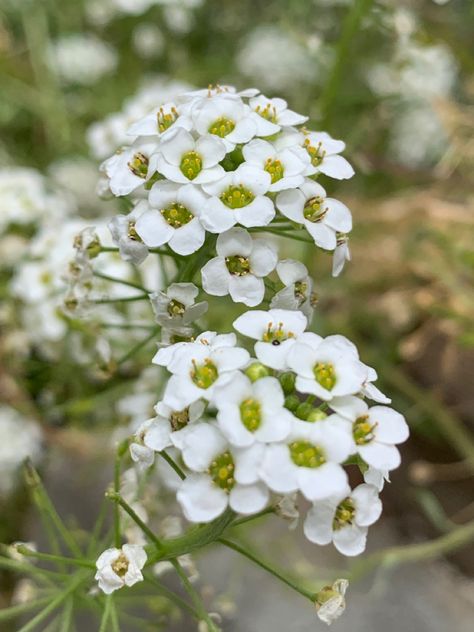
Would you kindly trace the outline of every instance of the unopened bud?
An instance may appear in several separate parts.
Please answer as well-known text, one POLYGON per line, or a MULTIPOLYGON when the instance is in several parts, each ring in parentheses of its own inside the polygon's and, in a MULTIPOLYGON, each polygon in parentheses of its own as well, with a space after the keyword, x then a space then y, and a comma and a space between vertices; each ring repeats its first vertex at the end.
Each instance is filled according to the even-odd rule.
POLYGON ((300 419, 305 421, 313 410, 313 406, 309 403, 304 402, 299 404, 295 411, 295 415, 300 419))
POLYGON ((270 370, 260 362, 254 362, 245 369, 245 373, 249 378, 253 382, 254 382, 261 378, 271 375, 270 370))
POLYGON ((327 413, 321 410, 316 408, 317 409, 312 409, 306 419, 309 422, 315 422, 323 420, 327 417, 327 413))
POLYGON ((279 380, 285 394, 285 395, 289 395, 293 393, 295 386, 296 375, 291 372, 284 372, 279 378, 279 380))
POLYGON ((300 402, 299 398, 295 395, 289 395, 285 398, 284 407, 293 412, 297 409, 301 402, 300 402))
POLYGON ((326 586, 317 593, 315 600, 315 605, 319 619, 329 625, 339 618, 345 609, 345 595, 349 582, 345 579, 337 579, 332 586, 326 586))

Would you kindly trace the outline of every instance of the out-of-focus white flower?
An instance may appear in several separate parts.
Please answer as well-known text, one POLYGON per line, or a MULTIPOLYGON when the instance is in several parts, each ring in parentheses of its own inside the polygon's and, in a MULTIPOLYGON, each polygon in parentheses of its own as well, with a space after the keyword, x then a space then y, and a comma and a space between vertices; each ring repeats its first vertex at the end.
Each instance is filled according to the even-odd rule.
POLYGON ((156 25, 144 22, 136 26, 133 31, 132 36, 133 45, 138 54, 142 57, 146 59, 157 57, 164 51, 165 41, 161 31, 156 25))
POLYGON ((21 413, 7 405, 0 405, 0 495, 5 496, 13 490, 17 482, 17 477, 19 469, 24 460, 28 457, 34 462, 38 462, 42 452, 42 432, 40 426, 31 419, 24 417, 21 413))
POLYGON ((128 215, 117 215, 113 217, 108 226, 113 239, 114 243, 118 245, 121 257, 125 261, 129 261, 137 265, 141 264, 146 258, 148 254, 148 247, 141 239, 136 230, 136 223, 139 217, 148 211, 149 207, 145 200, 140 200, 128 215))
POLYGON ((244 228, 232 228, 218 236, 216 246, 217 256, 206 263, 201 271, 203 288, 209 295, 222 296, 229 294, 234 302, 239 302, 251 307, 261 303, 265 292, 264 277, 271 273, 276 266, 278 258, 276 250, 272 244, 266 240, 253 238, 244 228))
POLYGON ((48 60, 51 66, 65 83, 73 84, 90 85, 95 83, 102 77, 112 72, 118 64, 118 57, 116 51, 109 45, 91 34, 79 33, 64 36, 51 43, 48 53, 48 60))
POLYGON ((97 571, 95 578, 98 582, 99 588, 106 594, 110 594, 116 590, 126 586, 132 586, 136 583, 143 580, 143 576, 141 571, 147 559, 147 555, 142 545, 124 544, 121 549, 115 548, 108 549, 101 554, 96 563, 97 571))
POLYGON ((157 292, 150 294, 150 299, 155 315, 156 321, 164 327, 170 329, 174 329, 188 325, 199 319, 208 310, 208 305, 206 301, 196 303, 195 300, 199 292, 198 288, 193 283, 173 283, 167 288, 166 292, 157 292))
POLYGON ((317 544, 323 545, 333 542, 338 551, 347 556, 357 556, 365 550, 368 527, 377 521, 381 514, 382 504, 378 496, 378 490, 374 487, 364 483, 352 490, 347 486, 331 498, 321 502, 315 503, 306 516, 304 527, 304 533, 309 540, 317 544))

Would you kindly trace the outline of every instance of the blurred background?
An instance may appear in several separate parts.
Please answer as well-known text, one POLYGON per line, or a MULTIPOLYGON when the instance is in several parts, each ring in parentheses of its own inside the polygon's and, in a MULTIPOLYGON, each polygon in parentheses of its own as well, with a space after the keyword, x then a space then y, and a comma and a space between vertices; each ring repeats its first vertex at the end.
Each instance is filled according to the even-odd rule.
MULTIPOLYGON (((474 320, 474 175, 474 4, 469 0, 219 0, 0 0, 0 541, 43 539, 19 472, 26 454, 38 464, 59 511, 78 527, 91 528, 113 463, 103 455, 135 423, 147 418, 159 395, 159 381, 149 361, 154 347, 147 307, 103 305, 83 320, 60 309, 68 286, 63 275, 73 254, 72 237, 90 223, 105 233, 107 220, 122 209, 97 197, 98 165, 124 142, 128 125, 186 88, 218 83, 257 87, 268 96, 284 96, 292 109, 310 116, 308 126, 344 140, 357 176, 348 182, 324 181, 329 193, 344 201, 353 212, 355 227, 351 237, 352 261, 339 279, 332 279, 330 257, 303 244, 285 246, 285 255, 303 258, 315 280, 318 297, 313 329, 323 334, 341 332, 356 342, 364 360, 379 370, 379 385, 406 416, 413 433, 402 449, 404 462, 383 492, 384 515, 369 534, 369 551, 439 539, 474 521, 474 320)), ((474 611, 474 548, 471 541, 462 551, 435 548, 414 565, 386 559, 372 574, 360 564, 361 581, 350 588, 348 610, 334 630, 398 630, 439 632, 472 630, 474 611)), ((305 604, 230 555, 216 550, 198 560, 207 600, 226 617, 226 631, 245 632, 316 629, 316 617, 305 604)), ((268 555, 308 579, 319 580, 348 565, 335 551, 313 547, 269 521, 257 534, 248 533, 268 555)), ((7 572, 0 574, 0 608, 22 597, 18 579, 7 572)), ((106 275, 136 277, 136 272, 110 254, 94 282, 101 284, 106 275)), ((210 327, 229 328, 232 315, 220 300, 212 303, 210 327)), ((167 274, 145 269, 140 274, 157 282, 167 274)), ((109 295, 118 290, 97 286, 109 295)), ((191 627, 176 622, 177 630, 191 627)))

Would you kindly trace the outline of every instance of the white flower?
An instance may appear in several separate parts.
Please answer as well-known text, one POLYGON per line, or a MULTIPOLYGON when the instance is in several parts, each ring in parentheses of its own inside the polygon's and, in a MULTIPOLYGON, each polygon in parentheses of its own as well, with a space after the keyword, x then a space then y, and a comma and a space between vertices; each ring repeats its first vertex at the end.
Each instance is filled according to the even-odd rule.
POLYGON ((145 468, 151 466, 154 460, 154 454, 174 445, 173 437, 188 427, 188 424, 192 424, 201 418, 205 408, 205 403, 199 400, 180 410, 174 410, 169 406, 163 402, 158 402, 155 408, 157 416, 144 422, 138 429, 135 435, 137 442, 131 443, 130 448, 131 456, 134 461, 140 464, 145 468))
POLYGON ((202 213, 201 220, 206 229, 214 233, 219 233, 229 229, 237 223, 247 227, 263 226, 269 224, 275 216, 275 209, 272 200, 265 195, 271 184, 271 177, 269 173, 262 170, 243 163, 234 172, 227 172, 219 181, 203 186, 205 192, 212 196, 206 203, 202 213))
POLYGON ((271 184, 269 188, 269 192, 275 192, 299 186, 304 183, 304 178, 303 174, 309 162, 309 158, 306 152, 300 147, 286 148, 279 151, 270 142, 260 139, 255 139, 243 147, 242 152, 246 162, 268 172, 271 177, 271 184))
POLYGON ((345 609, 345 596, 349 583, 347 579, 338 579, 330 586, 326 586, 317 593, 315 605, 316 607, 318 618, 327 624, 330 625, 341 616, 345 609))
POLYGON ((340 201, 326 197, 326 193, 323 187, 317 183, 309 179, 297 189, 286 190, 278 194, 276 201, 277 207, 284 216, 297 223, 304 225, 318 246, 325 249, 334 250, 337 244, 337 232, 346 233, 352 229, 352 217, 348 208, 340 201))
POLYGON ((388 471, 378 470, 369 466, 364 473, 364 482, 373 486, 376 487, 380 493, 383 489, 386 481, 390 483, 389 473, 388 471))
POLYGON ((138 265, 144 261, 148 254, 148 248, 138 235, 135 229, 135 225, 137 220, 148 208, 146 201, 142 200, 138 202, 130 213, 126 215, 120 215, 114 216, 108 225, 111 234, 114 241, 118 246, 122 259, 138 265))
POLYGON ((283 495, 279 501, 275 504, 275 514, 289 522, 288 530, 293 530, 297 528, 299 522, 300 514, 297 503, 298 497, 297 491, 292 493, 283 495))
POLYGON ((109 187, 113 194, 117 196, 122 196, 127 195, 135 190, 147 182, 153 173, 152 169, 149 168, 150 156, 156 149, 156 143, 138 139, 134 144, 128 147, 124 147, 115 154, 103 162, 101 166, 109 178, 109 187))
POLYGON ((337 396, 355 394, 361 391, 368 374, 368 368, 358 360, 357 352, 355 352, 352 343, 342 336, 329 336, 323 339, 315 334, 305 334, 304 340, 295 342, 288 354, 287 361, 289 367, 297 374, 296 387, 300 392, 313 394, 322 399, 327 401, 337 396))
POLYGON ((181 113, 181 109, 179 105, 173 102, 169 102, 155 107, 150 113, 136 121, 129 127, 127 134, 133 137, 142 136, 157 136, 162 140, 171 140, 180 128, 190 131, 192 128, 192 122, 189 117, 181 113))
POLYGON ((200 248, 204 242, 205 236, 205 231, 200 220, 200 214, 206 199, 198 187, 190 184, 184 186, 170 182, 160 182, 154 183, 149 195, 149 202, 150 208, 137 219, 135 229, 138 235, 148 247, 157 247, 167 243, 176 252, 181 255, 187 255, 191 254, 200 248))
POLYGON ((342 233, 337 235, 337 244, 333 254, 332 276, 335 277, 339 276, 343 269, 346 261, 351 261, 351 255, 349 247, 349 241, 348 236, 342 233))
POLYGON ((287 356, 297 337, 304 332, 307 325, 307 319, 302 312, 278 309, 270 309, 269 311, 255 310, 244 313, 234 321, 233 326, 236 330, 244 335, 257 340, 254 349, 258 360, 272 369, 283 370, 287 368, 287 356))
POLYGON ((342 417, 348 421, 350 431, 353 437, 354 449, 368 465, 378 470, 391 471, 399 466, 401 460, 399 450, 394 446, 407 440, 409 433, 408 426, 403 416, 391 408, 384 406, 374 406, 370 408, 363 400, 357 397, 348 396, 334 400, 330 403, 331 408, 342 417))
POLYGON ((351 444, 350 438, 346 432, 335 424, 327 424, 323 422, 310 422, 294 420, 291 432, 284 442, 266 445, 259 473, 261 478, 274 492, 286 494, 300 490, 305 497, 311 501, 324 499, 344 491, 347 485, 347 475, 341 465, 350 454, 351 444))
POLYGON ((250 106, 254 112, 254 119, 257 125, 257 136, 270 136, 280 131, 282 127, 289 127, 301 124, 307 121, 308 117, 299 114, 289 109, 286 101, 280 98, 274 98, 270 99, 262 95, 250 99, 250 106))
POLYGON ((182 483, 177 494, 177 498, 187 519, 193 522, 209 522, 223 513, 229 504, 234 511, 247 515, 256 513, 265 507, 269 496, 267 487, 258 481, 257 466, 262 454, 263 447, 260 443, 245 449, 238 449, 230 445, 220 431, 212 423, 194 425, 185 435, 181 446, 183 461, 192 472, 182 483))
POLYGON ((179 410, 185 407, 201 398, 211 400, 215 388, 232 378, 234 372, 248 364, 249 356, 247 351, 241 348, 235 347, 236 340, 234 334, 218 335, 212 332, 204 332, 193 342, 178 343, 170 347, 159 350, 153 361, 158 364, 164 364, 173 375, 168 381, 163 399, 166 404, 179 410))
POLYGON ((323 502, 315 503, 308 513, 304 523, 304 533, 310 541, 320 545, 326 545, 332 541, 339 552, 347 556, 357 556, 365 550, 368 527, 377 521, 382 511, 382 504, 379 498, 377 489, 371 485, 361 484, 351 492, 349 487, 323 502))
POLYGON ((50 45, 47 51, 47 62, 58 74, 62 81, 72 84, 89 85, 93 84, 104 75, 111 73, 116 67, 118 63, 118 56, 116 50, 93 35, 85 33, 76 33, 61 37, 50 45))
POLYGON ((147 559, 147 555, 143 546, 139 545, 124 544, 121 549, 115 548, 108 549, 101 554, 96 563, 97 571, 95 578, 98 582, 99 588, 106 594, 110 594, 116 590, 125 586, 132 586, 136 583, 143 580, 143 576, 141 571, 147 559))
POLYGON ((211 134, 220 138, 225 145, 227 151, 232 151, 237 144, 247 143, 257 133, 257 126, 252 119, 252 114, 249 106, 244 104, 241 99, 232 94, 221 93, 204 100, 200 99, 192 109, 192 117, 196 131, 202 135, 211 134))
POLYGON ((214 390, 213 403, 217 409, 217 422, 220 429, 229 442, 233 445, 239 447, 248 447, 256 442, 267 443, 284 440, 290 432, 293 416, 284 406, 284 395, 279 381, 273 377, 264 377, 252 383, 248 377, 241 373, 236 373, 231 381, 214 390))
POLYGON ((166 292, 158 291, 149 295, 155 316, 156 321, 164 327, 173 329, 185 326, 199 319, 208 310, 208 305, 206 301, 196 303, 195 300, 200 290, 193 283, 173 283, 167 288, 166 292))
POLYGON ((285 287, 274 295, 269 306, 273 309, 280 309, 301 310, 310 323, 313 315, 313 304, 315 300, 313 293, 313 279, 308 275, 308 270, 304 264, 295 260, 288 259, 279 261, 276 267, 276 271, 280 279, 285 287))
POLYGON ((195 140, 191 134, 181 127, 170 137, 165 138, 160 145, 158 153, 153 156, 152 164, 154 169, 163 175, 172 182, 201 184, 216 181, 225 175, 223 167, 218 164, 224 157, 226 153, 226 148, 223 142, 214 135, 206 134, 195 140))
POLYGON ((218 256, 207 262, 201 270, 203 289, 209 294, 217 296, 224 296, 229 294, 234 302, 240 302, 252 307, 261 303, 264 297, 265 289, 263 278, 272 272, 276 265, 278 260, 277 252, 273 245, 263 240, 253 239, 244 228, 233 228, 218 236, 216 246, 218 256))

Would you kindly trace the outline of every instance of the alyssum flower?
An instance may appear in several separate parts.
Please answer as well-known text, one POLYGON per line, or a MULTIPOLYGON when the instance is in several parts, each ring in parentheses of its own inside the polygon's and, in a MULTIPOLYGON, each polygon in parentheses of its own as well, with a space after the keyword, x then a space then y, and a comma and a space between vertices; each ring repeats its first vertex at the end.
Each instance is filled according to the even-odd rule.
POLYGON ((265 289, 263 278, 272 272, 276 265, 278 259, 276 250, 272 244, 262 239, 253 239, 245 229, 239 228, 234 228, 219 235, 216 244, 217 256, 206 263, 201 271, 203 288, 208 294, 219 296, 230 294, 233 301, 243 303, 249 306, 255 306, 261 303, 264 297, 265 289))
POLYGON ((156 322, 168 329, 176 330, 186 326, 199 319, 208 310, 208 305, 206 301, 196 303, 195 300, 200 290, 193 283, 172 283, 165 292, 160 291, 152 293, 149 296, 155 316, 156 322))
POLYGON ((124 586, 132 586, 136 583, 143 580, 143 576, 141 571, 147 559, 147 555, 142 545, 124 544, 121 549, 115 548, 108 549, 101 554, 97 560, 96 564, 97 570, 95 578, 98 582, 99 587, 104 593, 109 594, 124 586))

